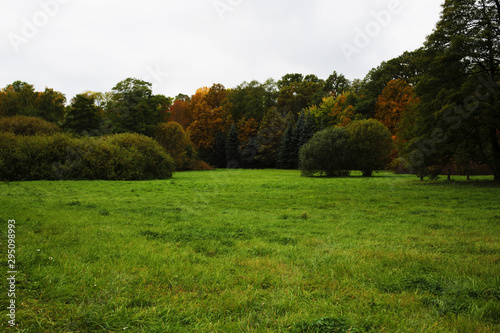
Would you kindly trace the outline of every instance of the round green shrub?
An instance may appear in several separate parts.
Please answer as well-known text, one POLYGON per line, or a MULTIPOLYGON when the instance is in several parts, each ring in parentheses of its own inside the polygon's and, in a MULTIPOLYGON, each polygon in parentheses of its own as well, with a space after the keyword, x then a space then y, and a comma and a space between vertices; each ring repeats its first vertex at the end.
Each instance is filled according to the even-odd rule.
POLYGON ((313 176, 317 174, 329 177, 344 176, 349 174, 349 153, 348 148, 349 134, 345 128, 337 127, 331 127, 316 133, 300 150, 299 155, 300 161, 299 166, 303 176, 313 176))
POLYGON ((138 134, 132 134, 127 133, 108 136, 103 141, 111 145, 115 145, 121 148, 115 161, 115 170, 118 178, 123 179, 139 180, 158 179, 164 179, 171 178, 175 167, 175 163, 171 156, 164 150, 158 142, 151 138, 138 134))
POLYGON ((60 132, 60 128, 55 124, 42 119, 41 118, 25 116, 14 116, 12 117, 8 117, 0 118, 0 132, 9 132, 18 135, 26 136, 45 135, 52 135, 60 132))
POLYGON ((355 121, 349 124, 346 128, 350 135, 349 144, 349 148, 351 159, 351 164, 350 169, 362 171, 364 177, 370 177, 374 170, 384 169, 390 161, 390 155, 393 149, 393 142, 390 131, 380 122, 374 119, 355 121))

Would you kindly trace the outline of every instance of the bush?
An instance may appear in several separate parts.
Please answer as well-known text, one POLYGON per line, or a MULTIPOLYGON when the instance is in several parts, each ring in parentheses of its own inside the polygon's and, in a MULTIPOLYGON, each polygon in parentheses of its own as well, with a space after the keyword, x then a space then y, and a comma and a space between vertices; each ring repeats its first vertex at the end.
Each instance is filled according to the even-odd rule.
POLYGON ((362 171, 364 177, 370 177, 374 170, 384 169, 390 161, 390 155, 394 147, 390 131, 381 123, 374 119, 355 121, 349 124, 346 128, 350 135, 349 144, 350 164, 350 169, 362 171))
POLYGON ((175 163, 171 156, 153 139, 139 134, 120 134, 106 137, 103 142, 123 148, 116 160, 115 170, 119 179, 132 179, 136 180, 159 179, 164 179, 171 178, 175 167, 175 163))
POLYGON ((20 116, 15 116, 9 117, 0 118, 0 132, 9 132, 18 135, 26 136, 45 135, 52 135, 60 132, 60 128, 55 124, 36 117, 20 116))
POLYGON ((53 165, 65 159, 67 154, 67 149, 71 146, 72 140, 69 136, 58 134, 51 136, 17 136, 12 133, 0 133, 0 158, 3 162, 0 172, 2 180, 9 180, 13 181, 20 180, 36 180, 45 179, 52 180, 57 178, 53 165))
POLYGON ((174 163, 172 159, 157 142, 152 139, 136 134, 124 134, 101 138, 93 138, 89 137, 77 139, 61 134, 50 136, 17 136, 11 133, 0 133, 0 173, 2 180, 14 181, 25 180, 85 179, 94 180, 142 180, 171 178, 174 167, 174 163))
POLYGON ((316 133, 301 149, 299 154, 300 160, 300 169, 303 176, 312 176, 319 173, 320 175, 329 177, 349 175, 349 153, 348 148, 349 134, 345 128, 337 127, 332 127, 316 133))

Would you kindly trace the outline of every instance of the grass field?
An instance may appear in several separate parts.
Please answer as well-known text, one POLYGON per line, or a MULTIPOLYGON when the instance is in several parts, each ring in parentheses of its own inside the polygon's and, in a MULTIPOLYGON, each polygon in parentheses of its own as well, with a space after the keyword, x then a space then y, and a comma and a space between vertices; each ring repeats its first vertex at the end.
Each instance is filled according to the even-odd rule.
POLYGON ((358 177, 332 179, 300 177, 299 171, 259 170, 175 173, 173 180, 141 182, 19 182, 0 185, 0 212, 4 277, 7 273, 7 221, 15 218, 17 251, 16 328, 9 328, 6 307, 8 300, 6 283, 0 298, 2 302, 0 330, 28 332, 500 332, 500 187, 488 181, 418 181, 415 176, 381 173, 370 179, 358 177))

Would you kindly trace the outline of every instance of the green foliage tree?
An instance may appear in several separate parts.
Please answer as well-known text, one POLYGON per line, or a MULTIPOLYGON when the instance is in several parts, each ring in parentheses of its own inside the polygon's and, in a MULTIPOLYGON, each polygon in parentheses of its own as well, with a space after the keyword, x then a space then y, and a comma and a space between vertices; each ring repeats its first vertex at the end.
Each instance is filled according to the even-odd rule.
POLYGON ((107 106, 106 115, 112 122, 115 128, 115 132, 121 133, 124 132, 133 132, 153 136, 155 127, 158 123, 167 121, 168 109, 173 99, 160 95, 153 96, 151 88, 151 83, 133 78, 128 78, 118 83, 112 90, 111 99, 107 106))
POLYGON ((0 90, 0 116, 14 116, 16 115, 33 116, 37 113, 36 108, 37 93, 36 93, 33 85, 20 81, 15 81, 14 83, 7 85, 4 89, 0 90))
POLYGON ((76 134, 86 134, 99 133, 99 129, 102 120, 99 107, 96 104, 95 98, 93 96, 86 94, 79 94, 73 98, 68 112, 67 112, 61 128, 76 134))
POLYGON ((243 119, 250 119, 252 118, 260 122, 268 109, 276 105, 276 82, 269 80, 262 84, 257 81, 251 81, 250 83, 244 82, 235 88, 228 91, 228 99, 231 106, 231 113, 233 120, 237 122, 243 119))
POLYGON ((336 97, 346 92, 351 90, 351 83, 345 76, 334 71, 328 78, 325 82, 324 86, 324 90, 327 96, 332 96, 336 97))
POLYGON ((350 135, 348 145, 350 160, 350 170, 361 170, 364 177, 371 177, 374 170, 379 170, 385 168, 390 159, 390 154, 393 148, 393 142, 390 131, 381 123, 374 119, 355 121, 346 126, 346 128, 350 135))
POLYGON ((63 94, 52 89, 47 88, 42 92, 36 92, 33 85, 20 81, 16 81, 0 91, 0 116, 12 116, 19 115, 39 117, 51 122, 55 122, 62 121, 65 111, 65 105, 66 99, 63 94))
POLYGON ((348 146, 349 142, 349 133, 345 128, 339 127, 331 127, 324 130, 317 132, 301 149, 299 154, 300 158, 300 169, 303 176, 313 176, 317 174, 329 177, 344 176, 349 174, 349 150, 348 146))
POLYGON ((305 77, 301 74, 286 74, 278 83, 279 90, 277 100, 277 106, 280 111, 285 114, 290 113, 297 117, 300 112, 305 109, 314 105, 318 105, 325 95, 324 88, 324 81, 319 79, 314 75, 308 75, 305 77))
POLYGON ((423 178, 428 169, 435 167, 438 173, 445 164, 458 155, 470 156, 473 162, 488 164, 496 180, 500 179, 500 94, 500 10, 499 2, 495 0, 445 0, 441 17, 434 31, 427 39, 421 58, 425 72, 421 77, 417 85, 417 93, 422 102, 412 113, 414 120, 403 118, 405 141, 401 148, 408 160, 423 178))
POLYGON ((37 103, 36 104, 37 112, 36 116, 38 116, 48 121, 52 122, 56 122, 64 120, 66 97, 60 92, 54 91, 53 89, 47 88, 42 92, 38 93, 37 103))
POLYGON ((155 138, 160 144, 171 156, 174 160, 176 165, 176 170, 187 170, 192 166, 195 159, 196 153, 188 135, 180 124, 175 122, 169 122, 167 123, 162 123, 157 125, 155 129, 155 138))

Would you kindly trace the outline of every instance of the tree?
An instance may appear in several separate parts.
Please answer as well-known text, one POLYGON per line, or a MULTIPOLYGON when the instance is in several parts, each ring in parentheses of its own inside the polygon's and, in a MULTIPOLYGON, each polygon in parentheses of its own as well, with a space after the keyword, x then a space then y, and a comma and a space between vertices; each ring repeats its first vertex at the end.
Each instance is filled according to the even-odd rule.
POLYGON ((79 94, 73 98, 68 112, 65 117, 62 128, 76 134, 88 134, 94 131, 98 131, 101 124, 101 117, 99 108, 95 103, 95 98, 85 94, 79 94))
POLYGON ((336 97, 332 96, 324 98, 321 104, 307 109, 308 113, 314 121, 316 127, 321 128, 334 125, 344 126, 351 122, 356 116, 356 106, 358 102, 358 97, 355 93, 347 92, 336 97))
POLYGON ((54 89, 45 88, 44 92, 38 93, 36 104, 38 111, 36 115, 48 121, 52 122, 56 122, 64 120, 66 98, 62 93, 52 90, 54 89))
POLYGON ((181 124, 186 130, 193 121, 192 109, 190 107, 190 101, 181 99, 176 99, 170 107, 169 109, 171 120, 181 124))
POLYGON ((305 77, 301 74, 286 74, 278 83, 278 87, 279 89, 277 101, 277 106, 282 113, 286 114, 290 112, 295 116, 296 116, 303 110, 307 108, 320 103, 325 94, 324 89, 324 81, 319 79, 314 75, 309 75, 305 77))
POLYGON ((13 116, 17 115, 34 116, 37 114, 36 107, 36 100, 38 95, 35 91, 34 86, 22 81, 15 81, 15 82, 7 86, 0 91, 0 116, 13 116))
POLYGON ((416 170, 423 176, 426 169, 436 165, 437 172, 455 156, 465 154, 471 157, 474 162, 488 164, 496 180, 500 179, 500 112, 500 87, 498 83, 500 79, 500 6, 498 0, 445 0, 441 17, 434 31, 427 39, 421 58, 422 65, 425 70, 417 85, 417 93, 422 102, 414 112, 416 119, 405 131, 410 137, 403 147, 405 155, 416 170))
POLYGON ((168 109, 172 101, 171 99, 161 95, 153 96, 151 88, 151 83, 133 78, 129 78, 118 83, 112 90, 112 94, 111 99, 107 106, 106 115, 113 123, 116 132, 134 132, 152 136, 154 135, 154 129, 157 124, 166 120, 168 109))
POLYGON ((261 123, 257 138, 257 142, 259 146, 258 156, 255 158, 260 162, 263 167, 275 167, 277 162, 277 157, 280 144, 287 126, 285 118, 279 114, 277 108, 272 108, 268 110, 261 123))
POLYGON ((330 127, 315 134, 312 139, 301 148, 300 153, 300 168, 302 175, 310 177, 318 174, 329 177, 344 176, 349 174, 349 152, 348 148, 349 134, 345 128, 339 127, 330 127))
POLYGON ((226 142, 226 151, 227 167, 232 169, 240 167, 240 142, 238 136, 238 132, 236 124, 233 123, 229 131, 226 142))
POLYGON ((227 107, 228 101, 227 99, 228 93, 225 87, 221 84, 214 84, 209 90, 204 99, 208 106, 213 109, 220 108, 224 106, 227 107))
POLYGON ((315 132, 315 128, 314 121, 308 112, 302 111, 294 127, 290 121, 288 127, 284 134, 280 147, 278 158, 278 167, 285 169, 298 169, 299 165, 299 152, 302 146, 311 139, 315 132))
POLYGON ((196 105, 193 111, 193 118, 194 120, 189 127, 188 130, 190 137, 197 150, 207 150, 213 147, 216 135, 220 132, 226 134, 231 122, 231 117, 224 108, 217 108, 213 109, 204 101, 202 101, 196 105))
POLYGON ((259 149, 257 141, 257 137, 253 136, 255 137, 250 137, 247 143, 242 150, 241 155, 241 163, 243 168, 255 168, 259 167, 258 162, 257 164, 256 158, 258 154, 258 149, 259 149))
POLYGON ((379 97, 378 96, 375 112, 375 118, 387 127, 393 136, 397 136, 402 116, 408 109, 410 107, 416 103, 418 103, 418 99, 415 95, 414 88, 400 78, 396 80, 391 80, 384 89, 379 97))
POLYGON ((325 82, 324 86, 324 90, 327 96, 331 96, 336 97, 346 92, 351 90, 351 83, 345 76, 334 71, 328 78, 325 82))
POLYGON ((405 52, 400 56, 383 63, 376 68, 372 69, 361 82, 357 94, 360 98, 356 106, 356 112, 366 118, 370 118, 374 117, 377 100, 382 93, 384 89, 390 81, 399 79, 403 80, 412 86, 416 86, 424 70, 420 60, 422 55, 423 49, 418 49, 412 52, 405 52))
POLYGON ((36 92, 33 85, 20 81, 16 81, 0 91, 0 116, 12 116, 19 115, 39 117, 48 121, 53 122, 62 121, 64 116, 66 99, 63 94, 47 87, 43 92, 36 92))
POLYGON ((294 137, 296 133, 292 124, 289 124, 284 134, 279 148, 278 155, 277 166, 282 169, 296 169, 297 154, 296 149, 297 151, 297 141, 295 137, 294 137))
POLYGON ((235 88, 228 91, 228 99, 231 106, 231 113, 234 120, 238 122, 242 119, 247 118, 245 119, 253 118, 257 121, 260 122, 267 110, 275 105, 276 84, 272 80, 268 80, 263 85, 256 81, 251 81, 250 83, 244 82, 235 88))
POLYGON ((248 119, 242 118, 238 123, 238 138, 240 142, 242 145, 246 145, 251 138, 257 136, 259 128, 259 123, 253 118, 248 119))
POLYGON ((228 163, 227 158, 226 142, 227 140, 226 136, 221 130, 216 134, 213 147, 209 150, 202 150, 203 156, 202 154, 204 160, 218 168, 226 168, 228 163))
POLYGON ((355 121, 349 124, 346 128, 350 135, 348 145, 350 160, 350 170, 361 170, 364 177, 370 177, 374 170, 384 169, 389 161, 389 157, 393 147, 393 142, 389 130, 381 123, 374 119, 355 121))
POLYGON ((177 170, 187 170, 195 159, 196 154, 188 135, 180 124, 170 121, 172 122, 158 124, 155 129, 155 138, 166 151, 170 153, 175 162, 177 170))
POLYGON ((299 118, 296 127, 296 136, 298 140, 298 150, 311 139, 316 131, 316 127, 312 115, 306 111, 302 111, 299 116, 299 118))

